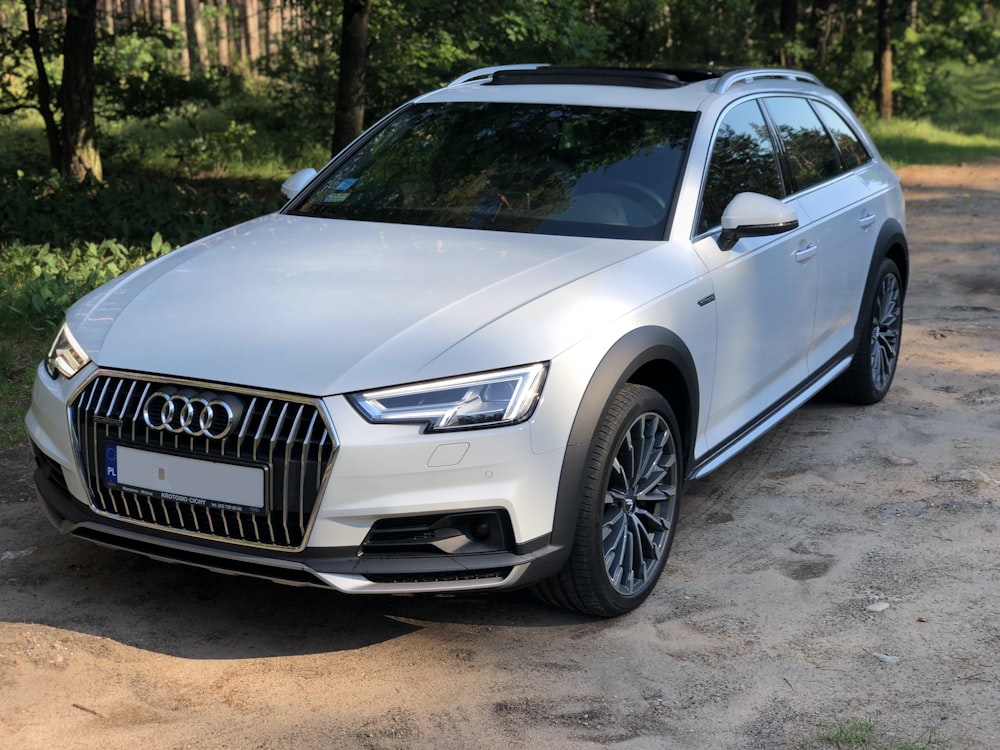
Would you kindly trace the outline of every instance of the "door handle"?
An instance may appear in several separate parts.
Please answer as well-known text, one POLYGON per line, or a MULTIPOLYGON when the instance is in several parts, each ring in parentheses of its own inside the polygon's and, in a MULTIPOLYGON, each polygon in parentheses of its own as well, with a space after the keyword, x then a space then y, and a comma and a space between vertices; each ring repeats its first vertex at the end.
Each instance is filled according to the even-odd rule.
POLYGON ((818 250, 818 245, 814 243, 811 243, 806 246, 796 251, 794 255, 796 262, 804 262, 815 255, 818 250))
POLYGON ((868 213, 860 217, 859 224, 862 229, 866 229, 873 225, 876 220, 876 215, 873 213, 868 213))

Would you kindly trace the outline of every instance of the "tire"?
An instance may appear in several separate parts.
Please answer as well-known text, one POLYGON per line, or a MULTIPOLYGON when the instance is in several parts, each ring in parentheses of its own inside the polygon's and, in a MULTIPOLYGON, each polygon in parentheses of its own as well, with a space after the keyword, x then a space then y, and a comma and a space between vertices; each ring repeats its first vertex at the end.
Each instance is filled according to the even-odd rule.
POLYGON ((536 594, 546 602, 596 616, 609 617, 625 614, 640 605, 653 589, 662 572, 672 544, 678 518, 682 479, 682 452, 677 423, 670 406, 660 394, 649 388, 630 384, 623 387, 608 406, 593 437, 587 461, 580 508, 573 546, 566 566, 556 575, 535 585, 536 594))
POLYGON ((862 312, 865 325, 862 336, 849 368, 837 379, 835 391, 840 398, 851 403, 866 405, 877 403, 883 399, 890 389, 898 361, 902 331, 904 294, 900 271, 893 261, 887 258, 881 263, 871 297, 866 302, 862 312))

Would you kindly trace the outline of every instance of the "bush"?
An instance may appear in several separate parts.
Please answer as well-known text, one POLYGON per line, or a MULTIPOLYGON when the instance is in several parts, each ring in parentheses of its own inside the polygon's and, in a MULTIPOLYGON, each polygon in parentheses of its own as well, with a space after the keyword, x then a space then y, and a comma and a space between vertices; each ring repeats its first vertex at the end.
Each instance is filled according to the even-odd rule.
POLYGON ((44 176, 28 176, 19 171, 14 177, 0 177, 0 214, 5 218, 0 230, 0 247, 11 242, 59 247, 75 243, 111 241, 134 245, 145 242, 156 232, 173 244, 182 244, 226 227, 275 210, 281 205, 279 188, 269 180, 186 180, 144 174, 111 178, 104 182, 91 179, 78 183, 54 173, 44 176))
POLYGON ((38 245, 10 244, 1 251, 3 262, 0 266, 0 308, 5 329, 26 328, 51 328, 58 323, 69 306, 89 291, 128 270, 165 254, 171 250, 171 246, 156 233, 148 246, 127 246, 112 240, 75 244, 65 249, 55 249, 48 244, 38 245))
POLYGON ((171 60, 171 54, 179 43, 173 32, 154 23, 138 19, 124 28, 118 28, 113 35, 101 29, 96 49, 94 78, 97 92, 97 107, 100 114, 109 119, 126 117, 153 118, 162 116, 170 110, 188 102, 195 101, 217 105, 224 94, 210 77, 185 77, 171 60))

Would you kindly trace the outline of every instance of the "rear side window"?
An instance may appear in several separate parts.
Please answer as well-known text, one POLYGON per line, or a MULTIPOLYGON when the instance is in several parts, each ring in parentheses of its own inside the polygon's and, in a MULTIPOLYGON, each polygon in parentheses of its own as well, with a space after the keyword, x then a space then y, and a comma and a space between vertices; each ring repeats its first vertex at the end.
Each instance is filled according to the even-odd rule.
POLYGON ((836 142, 846 172, 869 161, 871 157, 855 133, 840 115, 833 109, 827 105, 820 102, 813 102, 814 106, 836 142))
POLYGON ((789 97, 775 97, 766 99, 766 106, 778 130, 790 169, 795 191, 800 191, 840 174, 841 170, 839 155, 833 142, 814 111, 805 99, 789 97))
POLYGON ((721 122, 713 145, 702 198, 702 208, 698 226, 699 234, 721 224, 722 212, 735 195, 741 192, 754 192, 778 198, 784 197, 773 142, 757 101, 749 101, 738 105, 726 113, 721 122))

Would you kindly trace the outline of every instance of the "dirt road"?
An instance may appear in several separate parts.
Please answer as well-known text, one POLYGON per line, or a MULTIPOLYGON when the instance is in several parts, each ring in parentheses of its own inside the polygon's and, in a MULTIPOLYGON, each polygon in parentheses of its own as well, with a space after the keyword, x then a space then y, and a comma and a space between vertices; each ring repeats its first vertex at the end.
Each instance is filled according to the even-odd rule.
POLYGON ((616 621, 596 621, 546 608, 526 595, 367 599, 208 574, 103 549, 57 535, 35 507, 26 448, 0 453, 0 747, 5 748, 520 748, 825 748, 820 736, 862 718, 875 726, 868 748, 896 748, 916 739, 938 748, 1000 748, 1000 283, 1000 164, 990 165, 905 169, 913 265, 900 370, 889 398, 873 408, 852 408, 818 399, 688 494, 667 574, 643 608, 616 621))

